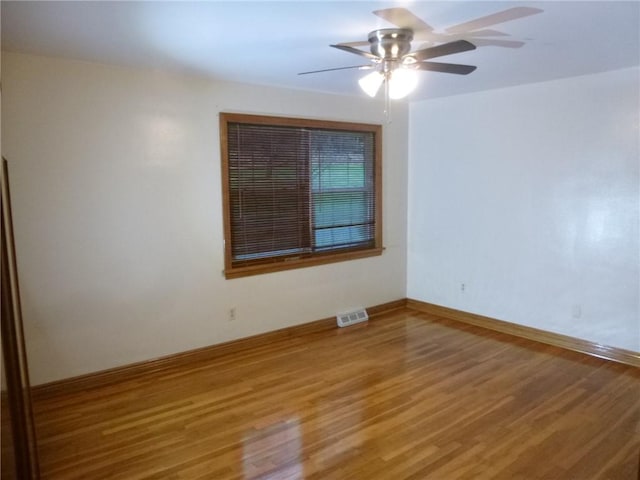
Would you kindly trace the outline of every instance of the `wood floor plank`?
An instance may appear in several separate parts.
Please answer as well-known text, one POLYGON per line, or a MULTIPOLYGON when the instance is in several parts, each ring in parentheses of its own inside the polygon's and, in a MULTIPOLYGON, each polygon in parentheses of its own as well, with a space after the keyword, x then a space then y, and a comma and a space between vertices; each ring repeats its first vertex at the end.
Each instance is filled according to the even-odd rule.
POLYGON ((252 350, 234 352, 189 365, 184 363, 120 382, 86 390, 38 397, 34 404, 43 479, 230 479, 516 479, 637 480, 640 445, 640 369, 406 309, 383 314, 375 320, 343 329, 324 330, 276 341, 252 350))

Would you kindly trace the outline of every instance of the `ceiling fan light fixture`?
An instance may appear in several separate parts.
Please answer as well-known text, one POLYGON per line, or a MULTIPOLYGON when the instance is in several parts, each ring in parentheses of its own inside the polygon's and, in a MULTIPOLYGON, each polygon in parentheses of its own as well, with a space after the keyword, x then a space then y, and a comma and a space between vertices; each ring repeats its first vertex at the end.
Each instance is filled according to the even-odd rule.
MULTIPOLYGON (((406 97, 416 89, 418 82, 418 71, 432 71, 451 74, 466 75, 474 71, 476 66, 426 61, 439 57, 473 50, 477 47, 469 41, 460 39, 442 43, 440 33, 429 41, 431 46, 412 51, 411 44, 414 37, 414 28, 384 28, 369 32, 368 39, 371 53, 355 47, 363 45, 362 42, 332 44, 331 47, 366 58, 372 63, 368 65, 361 65, 333 68, 300 73, 300 74, 315 73, 349 69, 374 69, 371 73, 359 79, 359 85, 368 96, 375 97, 383 84, 386 108, 388 112, 389 99, 401 99, 406 97)), ((400 8, 392 8, 373 12, 377 15, 393 24, 406 24, 406 18, 413 19, 419 33, 432 32, 432 28, 406 9, 400 8)), ((480 31, 485 35, 493 32, 485 29, 480 31)), ((480 29, 475 23, 471 22, 475 30, 480 29)), ((492 17, 490 21, 498 20, 502 22, 501 17, 496 19, 492 17)), ((482 17, 485 24, 488 17, 482 17)), ((481 27, 486 26, 481 21, 481 27)))
POLYGON ((418 81, 417 71, 413 69, 403 68, 397 68, 390 73, 389 82, 389 97, 392 99, 402 99, 411 93, 417 87, 418 81))
POLYGON ((371 97, 375 97, 382 84, 384 80, 384 75, 380 72, 376 70, 366 75, 360 79, 358 83, 364 92, 371 97))

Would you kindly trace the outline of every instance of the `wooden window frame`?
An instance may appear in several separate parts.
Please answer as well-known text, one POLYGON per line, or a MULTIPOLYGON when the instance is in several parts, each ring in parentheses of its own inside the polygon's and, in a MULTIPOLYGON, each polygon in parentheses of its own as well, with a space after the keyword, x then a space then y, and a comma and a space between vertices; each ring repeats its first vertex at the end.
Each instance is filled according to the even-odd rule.
POLYGON ((220 129, 223 209, 225 269, 223 274, 228 279, 345 261, 381 255, 383 250, 382 240, 382 125, 372 124, 269 116, 221 112, 219 117, 220 129), (374 182, 375 222, 373 247, 347 249, 337 252, 317 252, 286 257, 269 257, 266 262, 258 260, 248 265, 234 266, 232 255, 232 226, 230 190, 228 128, 229 123, 234 123, 329 130, 373 133, 374 155, 374 182))

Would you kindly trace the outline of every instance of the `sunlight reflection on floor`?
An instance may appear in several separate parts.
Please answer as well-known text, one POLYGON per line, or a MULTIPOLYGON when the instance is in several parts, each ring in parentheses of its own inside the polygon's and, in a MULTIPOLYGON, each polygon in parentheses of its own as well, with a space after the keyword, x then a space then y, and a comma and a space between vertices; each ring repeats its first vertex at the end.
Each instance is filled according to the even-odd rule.
POLYGON ((302 435, 298 418, 293 418, 285 421, 279 421, 265 427, 248 431, 243 441, 243 467, 245 478, 249 479, 259 477, 263 480, 272 479, 298 479, 304 477, 301 457, 302 441, 302 435))

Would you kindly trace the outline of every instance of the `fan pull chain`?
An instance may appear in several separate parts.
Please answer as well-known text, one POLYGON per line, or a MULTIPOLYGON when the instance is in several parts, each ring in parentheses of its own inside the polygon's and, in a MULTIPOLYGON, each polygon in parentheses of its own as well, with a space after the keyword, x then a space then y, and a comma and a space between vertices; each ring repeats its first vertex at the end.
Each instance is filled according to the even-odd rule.
POLYGON ((384 83, 384 112, 387 124, 391 123, 390 107, 391 105, 389 93, 389 84, 390 74, 387 70, 384 75, 385 76, 384 83))

